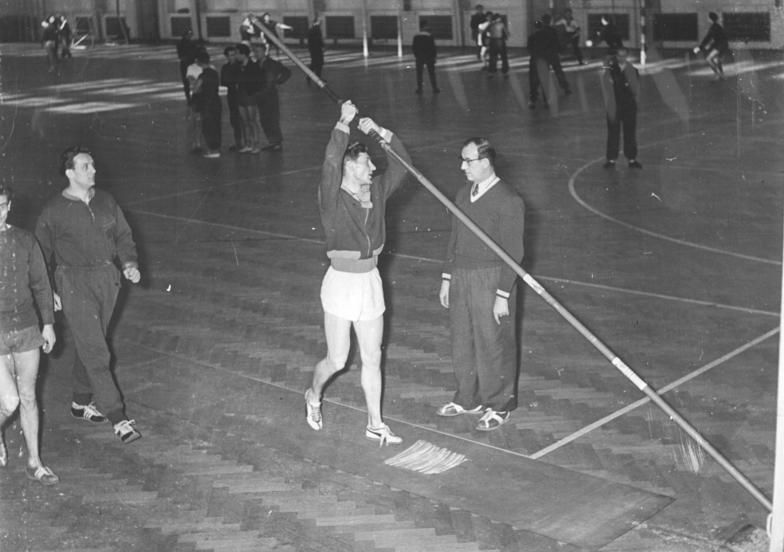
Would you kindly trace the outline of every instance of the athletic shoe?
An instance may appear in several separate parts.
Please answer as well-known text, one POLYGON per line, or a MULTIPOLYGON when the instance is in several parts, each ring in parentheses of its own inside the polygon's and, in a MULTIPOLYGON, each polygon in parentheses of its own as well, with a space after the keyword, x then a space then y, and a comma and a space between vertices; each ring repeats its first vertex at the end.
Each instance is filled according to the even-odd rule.
POLYGON ((616 165, 616 161, 612 160, 608 160, 604 163, 603 168, 608 169, 614 169, 616 165))
POLYGON ((81 405, 75 402, 72 402, 71 409, 71 416, 78 419, 83 419, 95 423, 102 423, 106 421, 106 417, 98 410, 92 402, 86 405, 81 405))
POLYGON ((310 398, 312 394, 310 389, 305 390, 306 416, 306 420, 308 424, 313 430, 318 431, 322 429, 323 425, 321 410, 321 401, 313 402, 310 398))
POLYGON ((141 434, 133 427, 136 422, 132 420, 125 419, 113 425, 115 433, 125 445, 141 438, 141 434))
POLYGON ((633 159, 628 162, 628 167, 631 168, 638 169, 642 169, 642 165, 638 161, 633 159))
POLYGON ((480 405, 468 410, 456 403, 450 402, 437 409, 436 414, 442 417, 452 417, 464 414, 477 414, 483 412, 483 407, 480 405))
POLYGON ((260 149, 263 151, 280 151, 282 150, 282 146, 279 142, 274 144, 270 144, 260 149))
POLYGON ((511 417, 511 411, 495 411, 488 407, 487 409, 480 419, 476 427, 477 431, 491 431, 496 429, 507 422, 511 417))
POLYGON ((220 152, 209 152, 202 155, 205 158, 220 158, 221 156, 220 152))
POLYGON ((377 428, 366 427, 366 432, 365 434, 368 439, 379 441, 379 446, 391 444, 398 444, 402 443, 402 438, 394 434, 386 424, 381 424, 383 425, 377 428))
POLYGON ((237 151, 240 153, 251 153, 253 148, 246 146, 241 148, 237 151))
POLYGON ((35 468, 27 466, 25 470, 25 473, 28 479, 37 481, 46 486, 56 485, 59 481, 59 477, 53 473, 51 469, 45 466, 40 466, 35 468))

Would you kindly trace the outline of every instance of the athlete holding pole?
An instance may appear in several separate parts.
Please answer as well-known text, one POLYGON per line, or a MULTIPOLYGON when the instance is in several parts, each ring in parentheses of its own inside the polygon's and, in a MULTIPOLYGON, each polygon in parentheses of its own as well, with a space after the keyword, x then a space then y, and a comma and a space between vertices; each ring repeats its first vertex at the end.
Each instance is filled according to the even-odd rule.
MULTIPOLYGON (((373 128, 364 128, 363 131, 377 140, 390 158, 401 165, 463 224, 486 246, 491 250, 538 295, 600 352, 613 366, 662 410, 717 462, 750 494, 768 511, 772 511, 772 503, 760 490, 706 439, 656 391, 556 299, 532 276, 519 265, 517 261, 462 211, 405 158, 396 152, 392 146, 373 128)), ((278 39, 270 34, 265 33, 269 39, 281 49, 296 65, 334 100, 339 102, 338 96, 278 39)))

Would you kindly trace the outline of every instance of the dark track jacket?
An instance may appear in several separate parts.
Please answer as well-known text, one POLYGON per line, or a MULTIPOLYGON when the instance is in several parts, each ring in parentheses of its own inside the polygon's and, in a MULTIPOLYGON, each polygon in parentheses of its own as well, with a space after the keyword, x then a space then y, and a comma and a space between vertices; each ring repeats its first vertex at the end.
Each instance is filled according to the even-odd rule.
MULTIPOLYGON (((318 194, 319 208, 326 237, 327 254, 334 269, 345 272, 368 272, 377 265, 377 258, 383 248, 385 240, 385 215, 386 201, 402 184, 407 171, 401 164, 387 156, 389 163, 384 174, 373 177, 371 185, 371 205, 367 207, 341 187, 343 172, 343 157, 349 141, 349 127, 338 122, 333 129, 326 150, 318 194)), ((410 161, 410 156, 398 138, 387 130, 382 137, 390 142, 392 149, 406 161, 410 161)))

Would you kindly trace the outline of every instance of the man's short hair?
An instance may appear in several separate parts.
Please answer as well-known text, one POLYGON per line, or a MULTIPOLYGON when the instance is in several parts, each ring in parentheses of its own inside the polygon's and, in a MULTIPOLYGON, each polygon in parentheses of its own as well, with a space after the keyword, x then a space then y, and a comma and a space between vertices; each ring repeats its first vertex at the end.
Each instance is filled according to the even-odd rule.
POLYGON ((74 168, 74 158, 80 154, 85 154, 92 155, 90 151, 81 145, 75 145, 68 148, 61 154, 60 161, 60 170, 63 175, 65 175, 67 170, 74 168))
POLYGON ((208 52, 205 50, 200 50, 196 52, 195 60, 200 63, 209 64, 210 60, 210 56, 208 52))
POLYGON ((368 153, 368 147, 363 143, 358 141, 354 141, 348 145, 344 153, 343 159, 343 163, 349 160, 356 161, 362 153, 368 153))
POLYGON ((245 43, 241 43, 236 46, 236 48, 238 53, 245 56, 250 56, 251 51, 248 45, 244 44, 245 43))
POLYGON ((223 52, 225 56, 229 56, 230 53, 235 52, 236 54, 237 50, 237 47, 232 45, 228 45, 230 46, 225 47, 223 52))
POLYGON ((13 191, 11 187, 7 184, 3 182, 0 182, 0 196, 4 196, 7 198, 7 202, 10 203, 13 198, 13 191))
POLYGON ((544 25, 549 25, 552 19, 550 14, 546 13, 541 17, 541 21, 542 21, 544 25))
POLYGON ((718 19, 718 14, 715 12, 709 12, 708 16, 711 21, 716 22, 718 19))
POLYGON ((480 160, 485 158, 489 160, 492 166, 495 166, 496 152, 494 148, 486 138, 482 137, 473 137, 466 139, 460 150, 473 143, 477 149, 477 155, 480 160))

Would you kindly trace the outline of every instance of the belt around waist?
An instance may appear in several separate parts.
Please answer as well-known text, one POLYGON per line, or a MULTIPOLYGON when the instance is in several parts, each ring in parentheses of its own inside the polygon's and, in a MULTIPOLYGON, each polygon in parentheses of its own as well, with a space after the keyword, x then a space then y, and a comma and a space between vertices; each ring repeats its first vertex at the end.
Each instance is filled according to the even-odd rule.
POLYGON ((336 270, 341 272, 360 273, 369 272, 376 268, 378 260, 377 256, 364 259, 351 259, 335 257, 331 259, 331 266, 336 270))

